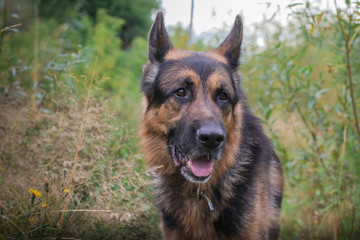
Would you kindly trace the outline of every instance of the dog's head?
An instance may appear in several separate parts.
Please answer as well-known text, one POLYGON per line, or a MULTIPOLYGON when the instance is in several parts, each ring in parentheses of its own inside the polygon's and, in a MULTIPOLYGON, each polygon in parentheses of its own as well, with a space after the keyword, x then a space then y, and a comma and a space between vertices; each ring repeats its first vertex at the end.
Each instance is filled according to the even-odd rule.
POLYGON ((241 94, 238 83, 239 79, 236 70, 239 64, 242 36, 242 23, 241 18, 237 16, 233 27, 230 33, 221 45, 216 49, 206 52, 200 52, 186 51, 174 48, 168 37, 165 27, 162 13, 159 12, 149 34, 148 64, 144 65, 141 88, 144 95, 144 113, 141 130, 142 143, 147 163, 153 166, 162 166, 160 170, 163 174, 181 173, 187 179, 192 182, 205 182, 213 175, 221 176, 228 166, 234 163, 240 140, 241 114, 241 94))

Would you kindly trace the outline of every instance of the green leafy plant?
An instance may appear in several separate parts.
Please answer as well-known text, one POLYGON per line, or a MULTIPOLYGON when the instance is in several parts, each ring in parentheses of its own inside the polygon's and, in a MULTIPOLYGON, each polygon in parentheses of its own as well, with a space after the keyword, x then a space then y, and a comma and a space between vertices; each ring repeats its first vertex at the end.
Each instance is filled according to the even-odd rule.
POLYGON ((359 64, 359 59, 355 53, 358 47, 352 43, 358 41, 359 23, 359 2, 346 2, 345 9, 340 9, 335 1, 335 9, 325 11, 306 1, 289 5, 293 12, 292 20, 286 29, 279 24, 273 23, 276 30, 272 33, 266 30, 270 26, 258 26, 265 31, 265 47, 252 46, 244 51, 250 51, 245 55, 246 63, 243 67, 244 84, 252 102, 258 103, 257 109, 262 116, 282 160, 286 176, 286 187, 283 205, 282 220, 282 238, 327 239, 356 239, 359 233, 358 225, 360 221, 356 209, 360 192, 358 187, 360 170, 356 160, 360 157, 359 144, 357 108, 360 98, 359 92, 353 87, 359 84, 359 72, 350 66, 359 64), (258 91, 267 93, 265 95, 251 94, 258 91))

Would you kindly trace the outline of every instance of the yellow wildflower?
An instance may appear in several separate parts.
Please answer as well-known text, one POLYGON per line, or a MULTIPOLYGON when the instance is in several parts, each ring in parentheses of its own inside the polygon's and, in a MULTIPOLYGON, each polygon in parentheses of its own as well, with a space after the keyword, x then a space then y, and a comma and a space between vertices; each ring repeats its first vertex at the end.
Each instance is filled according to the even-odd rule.
POLYGON ((64 189, 64 193, 69 193, 69 189, 64 189))
POLYGON ((47 205, 48 204, 44 203, 41 205, 43 208, 47 207, 47 205))
POLYGON ((38 198, 42 197, 42 195, 38 190, 30 188, 28 191, 30 193, 34 194, 35 196, 36 197, 40 197, 38 198))
POLYGON ((28 220, 30 222, 34 221, 34 218, 33 217, 29 217, 28 220))

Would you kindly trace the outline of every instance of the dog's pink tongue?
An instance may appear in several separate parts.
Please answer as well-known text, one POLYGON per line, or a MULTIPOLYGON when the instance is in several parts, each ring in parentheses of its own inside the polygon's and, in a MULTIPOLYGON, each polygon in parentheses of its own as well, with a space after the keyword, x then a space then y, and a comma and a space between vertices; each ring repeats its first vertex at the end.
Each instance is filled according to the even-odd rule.
POLYGON ((210 161, 209 161, 207 156, 206 156, 195 159, 191 159, 190 162, 190 167, 194 175, 195 175, 198 177, 205 177, 209 176, 213 169, 213 163, 210 161))

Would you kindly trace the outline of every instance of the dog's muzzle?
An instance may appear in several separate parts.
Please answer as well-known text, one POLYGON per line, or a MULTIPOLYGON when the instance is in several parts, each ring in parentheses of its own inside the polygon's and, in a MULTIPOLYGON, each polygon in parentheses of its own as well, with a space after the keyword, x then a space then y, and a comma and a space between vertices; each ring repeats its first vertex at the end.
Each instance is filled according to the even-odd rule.
POLYGON ((222 155, 225 143, 226 137, 224 130, 219 126, 215 124, 203 124, 196 132, 195 143, 182 143, 190 147, 193 151, 187 154, 183 152, 179 145, 171 144, 170 143, 169 148, 171 156, 175 165, 180 167, 181 172, 189 181, 194 182, 204 182, 208 181, 210 177, 213 170, 214 162, 220 159, 222 155))

